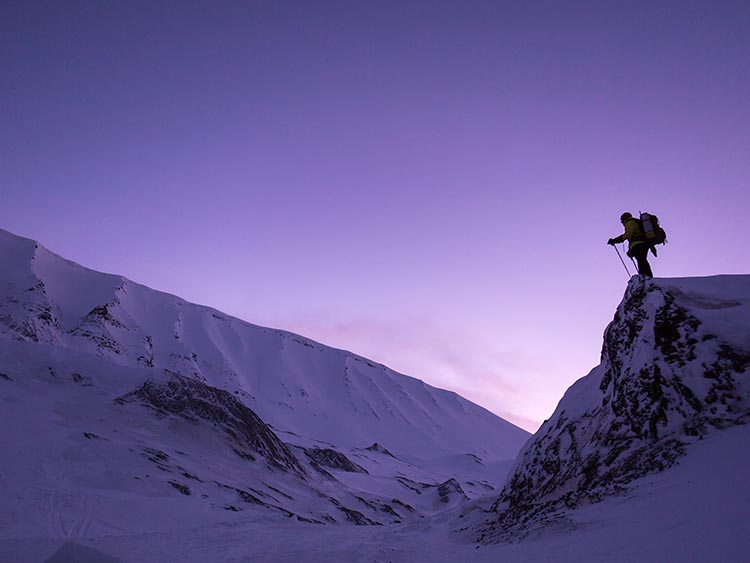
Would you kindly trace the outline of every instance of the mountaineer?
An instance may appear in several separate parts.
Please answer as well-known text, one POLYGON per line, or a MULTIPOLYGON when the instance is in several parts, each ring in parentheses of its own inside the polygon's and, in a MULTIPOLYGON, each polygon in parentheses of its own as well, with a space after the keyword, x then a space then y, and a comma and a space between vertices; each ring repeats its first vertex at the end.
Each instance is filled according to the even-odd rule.
POLYGON ((642 228, 640 221, 632 216, 630 212, 626 212, 621 215, 620 220, 626 229, 623 234, 608 240, 606 244, 613 245, 628 240, 628 247, 627 256, 635 259, 637 263, 638 273, 643 277, 648 278, 652 278, 653 274, 647 258, 650 246, 647 241, 642 228))

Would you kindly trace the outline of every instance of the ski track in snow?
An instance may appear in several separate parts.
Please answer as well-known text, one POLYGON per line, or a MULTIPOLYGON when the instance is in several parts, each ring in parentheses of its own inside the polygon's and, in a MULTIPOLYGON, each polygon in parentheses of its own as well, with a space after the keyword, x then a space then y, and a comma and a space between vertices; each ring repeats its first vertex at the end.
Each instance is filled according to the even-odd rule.
POLYGON ((47 526, 50 537, 63 537, 72 539, 88 537, 95 516, 100 497, 87 494, 63 493, 56 490, 52 490, 41 494, 41 503, 42 511, 46 516, 47 526))

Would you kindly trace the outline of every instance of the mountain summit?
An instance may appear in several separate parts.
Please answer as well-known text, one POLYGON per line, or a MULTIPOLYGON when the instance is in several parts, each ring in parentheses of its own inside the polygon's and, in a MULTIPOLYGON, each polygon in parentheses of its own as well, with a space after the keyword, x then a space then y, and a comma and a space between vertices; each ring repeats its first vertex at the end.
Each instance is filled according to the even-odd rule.
POLYGON ((750 424, 750 276, 719 276, 704 278, 645 280, 634 276, 605 334, 600 364, 568 390, 551 416, 522 450, 516 464, 492 510, 498 514, 480 533, 484 541, 500 541, 564 519, 573 508, 624 493, 642 477, 666 470, 679 462, 695 443, 728 428, 750 424))
POLYGON ((5 266, 0 284, 0 334, 8 338, 51 345, 63 349, 87 353, 122 366, 166 369, 236 394, 264 420, 278 430, 349 447, 383 443, 390 451, 422 455, 474 454, 483 457, 512 459, 529 434, 454 393, 433 387, 354 354, 331 348, 289 332, 258 327, 205 306, 194 305, 174 296, 150 289, 120 276, 98 273, 63 259, 33 241, 0 230, 0 258, 5 266))

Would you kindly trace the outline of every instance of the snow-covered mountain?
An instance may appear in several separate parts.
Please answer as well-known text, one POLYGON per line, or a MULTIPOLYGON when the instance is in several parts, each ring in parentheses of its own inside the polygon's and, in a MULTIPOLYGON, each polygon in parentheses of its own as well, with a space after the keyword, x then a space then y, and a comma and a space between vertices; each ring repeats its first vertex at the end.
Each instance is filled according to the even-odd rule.
POLYGON ((0 481, 0 539, 34 533, 54 537, 80 537, 93 534, 154 532, 246 517, 293 519, 308 524, 340 523, 377 525, 417 520, 461 504, 498 486, 529 434, 452 392, 440 390, 351 353, 333 349, 292 333, 260 327, 117 276, 95 272, 55 255, 37 243, 0 230, 0 389, 3 401, 0 456, 4 461, 0 481))
POLYGON ((718 276, 707 278, 644 280, 634 276, 605 334, 600 365, 574 384, 563 397, 555 411, 523 449, 492 511, 497 515, 479 529, 482 541, 498 541, 521 536, 554 523, 569 522, 577 507, 628 493, 637 488, 646 476, 669 469, 689 455, 695 443, 709 439, 728 428, 745 426, 737 439, 747 439, 747 425, 750 421, 750 276, 718 276))
POLYGON ((257 327, 118 277, 96 273, 64 260, 35 243, 0 231, 0 400, 0 561, 96 562, 341 561, 485 562, 496 561, 741 561, 750 550, 750 491, 744 469, 750 461, 750 276, 642 280, 634 276, 604 336, 601 364, 567 390, 554 413, 533 437, 451 393, 438 390, 364 359, 285 332, 257 327))
POLYGON ((333 349, 292 333, 255 326, 207 307, 191 304, 177 297, 150 289, 120 276, 101 274, 60 258, 37 243, 0 230, 0 258, 5 266, 0 284, 0 333, 9 338, 41 343, 68 350, 91 354, 122 366, 145 367, 172 371, 235 394, 278 432, 295 433, 343 447, 357 447, 379 442, 395 453, 423 456, 468 454, 495 459, 512 459, 529 434, 455 394, 439 389, 348 352, 333 349))

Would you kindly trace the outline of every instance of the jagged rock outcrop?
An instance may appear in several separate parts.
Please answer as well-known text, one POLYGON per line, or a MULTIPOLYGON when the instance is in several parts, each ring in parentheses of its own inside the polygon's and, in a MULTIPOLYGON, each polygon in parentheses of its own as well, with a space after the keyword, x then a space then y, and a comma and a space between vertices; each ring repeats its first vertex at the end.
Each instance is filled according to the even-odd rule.
POLYGON ((315 464, 319 466, 323 466, 348 472, 361 473, 368 473, 366 469, 353 462, 343 454, 332 449, 328 448, 315 448, 309 448, 304 450, 307 457, 315 464))
POLYGON ((390 457, 395 457, 391 452, 379 443, 375 442, 370 446, 364 449, 371 452, 375 452, 384 454, 390 457))
POLYGON ((721 276, 707 279, 630 281, 624 298, 605 333, 601 364, 569 389, 550 418, 523 449, 493 509, 497 516, 480 529, 479 540, 496 541, 520 534, 556 518, 582 501, 593 502, 625 489, 628 484, 649 473, 664 470, 675 463, 692 441, 701 439, 714 430, 750 422, 750 276, 721 276))
POLYGON ((137 401, 148 406, 163 416, 174 415, 196 422, 206 422, 214 424, 230 438, 235 453, 250 460, 256 459, 248 450, 266 459, 271 466, 304 476, 306 471, 291 451, 259 417, 229 392, 205 384, 199 381, 174 374, 169 380, 163 382, 152 380, 147 381, 137 389, 117 399, 117 403, 124 404, 137 401))
POLYGON ((7 333, 17 340, 55 344, 59 342, 58 334, 61 329, 60 321, 48 298, 44 282, 30 278, 16 282, 7 282, 0 298, 0 333, 7 333), (26 312, 22 315, 17 314, 18 310, 26 312))

